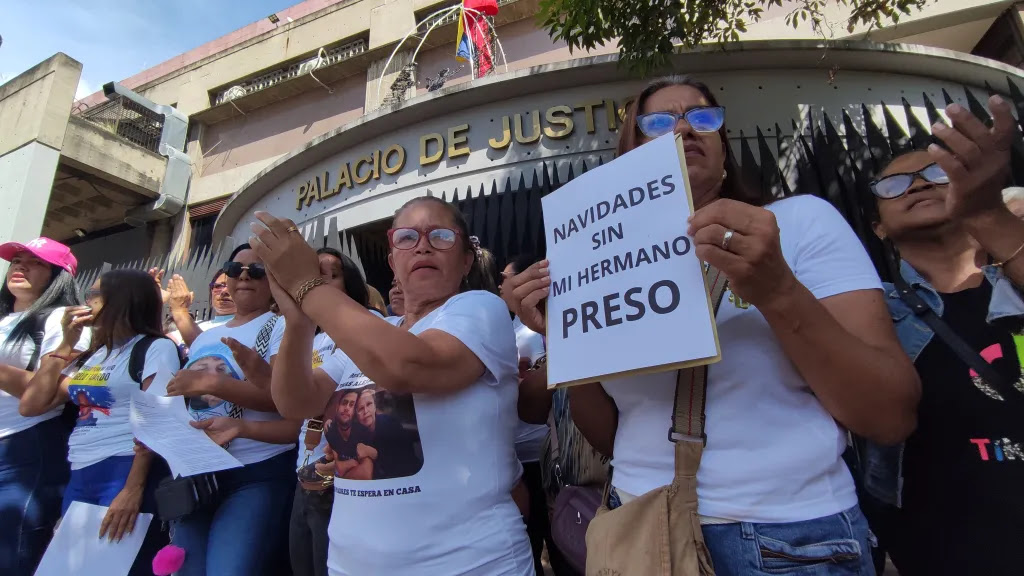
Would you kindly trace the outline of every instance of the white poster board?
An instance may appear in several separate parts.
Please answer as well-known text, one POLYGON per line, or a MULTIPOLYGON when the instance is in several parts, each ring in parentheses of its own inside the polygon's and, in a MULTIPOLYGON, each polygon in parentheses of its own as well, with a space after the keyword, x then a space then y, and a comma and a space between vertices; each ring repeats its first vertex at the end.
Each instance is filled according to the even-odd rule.
POLYGON ((716 362, 720 357, 716 328, 700 262, 687 232, 687 219, 693 210, 681 141, 671 133, 646 144, 605 165, 577 177, 542 199, 551 284, 547 305, 548 388, 606 380, 635 373, 663 371, 716 362))
POLYGON ((74 501, 64 515, 36 571, 34 576, 127 576, 144 542, 146 533, 153 519, 153 514, 139 514, 133 532, 124 536, 121 541, 112 542, 107 538, 99 539, 99 530, 108 508, 74 501))

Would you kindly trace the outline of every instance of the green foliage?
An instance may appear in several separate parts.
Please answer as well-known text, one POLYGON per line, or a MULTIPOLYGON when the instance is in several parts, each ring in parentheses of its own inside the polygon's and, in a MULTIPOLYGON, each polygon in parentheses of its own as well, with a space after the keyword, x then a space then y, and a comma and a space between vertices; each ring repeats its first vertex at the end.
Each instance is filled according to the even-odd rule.
POLYGON ((826 38, 830 38, 836 25, 851 32, 858 26, 880 27, 890 23, 898 23, 900 18, 922 8, 929 0, 799 0, 795 2, 779 0, 541 0, 539 18, 553 40, 567 42, 571 52, 578 49, 592 49, 606 42, 618 39, 620 62, 634 73, 646 76, 664 67, 676 45, 691 48, 706 42, 726 42, 738 40, 749 24, 757 22, 763 17, 765 10, 775 7, 787 11, 786 23, 796 29, 802 26, 811 26, 813 31, 826 38), (851 14, 845 22, 828 22, 823 11, 830 5, 844 6, 851 14))

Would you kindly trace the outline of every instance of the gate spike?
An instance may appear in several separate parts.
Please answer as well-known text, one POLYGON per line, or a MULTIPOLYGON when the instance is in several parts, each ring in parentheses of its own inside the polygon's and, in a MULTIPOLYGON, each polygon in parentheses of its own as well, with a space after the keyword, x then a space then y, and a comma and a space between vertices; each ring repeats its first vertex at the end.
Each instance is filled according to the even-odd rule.
POLYGON ((946 106, 947 106, 954 103, 955 102, 948 92, 945 88, 942 88, 942 92, 943 96, 946 106))
POLYGON ((782 197, 782 192, 780 182, 780 177, 779 168, 775 158, 762 132, 760 127, 757 127, 757 140, 761 159, 760 168, 762 186, 774 197, 782 197))
POLYGON ((944 120, 933 102, 926 93, 923 93, 923 98, 927 112, 929 123, 933 125, 940 122, 944 122, 944 120))
POLYGON ((883 101, 882 106, 890 147, 893 155, 898 155, 910 150, 912 146, 912 144, 909 136, 903 128, 898 122, 887 105, 883 101))
POLYGON ((902 103, 910 131, 910 139, 915 149, 921 150, 926 149, 931 142, 930 130, 924 126, 913 112, 912 107, 906 98, 902 98, 902 103))
POLYGON ((979 101, 970 88, 964 87, 969 109, 971 113, 988 125, 991 126, 991 117, 983 104, 979 101))
POLYGON ((337 217, 332 217, 329 222, 326 240, 326 246, 344 253, 343 247, 341 241, 341 237, 338 228, 338 224, 337 217))

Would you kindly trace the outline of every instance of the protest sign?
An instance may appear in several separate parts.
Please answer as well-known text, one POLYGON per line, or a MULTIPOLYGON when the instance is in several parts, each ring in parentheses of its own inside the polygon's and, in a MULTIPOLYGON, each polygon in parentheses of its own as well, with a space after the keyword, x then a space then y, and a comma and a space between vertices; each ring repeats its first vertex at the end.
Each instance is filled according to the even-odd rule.
POLYGON ((693 211, 681 140, 670 134, 646 144, 605 165, 581 175, 542 199, 551 285, 547 305, 548 387, 579 384, 644 372, 657 372, 716 362, 720 357, 716 328, 703 276, 703 265, 695 255, 692 240, 686 234, 688 218, 693 211))

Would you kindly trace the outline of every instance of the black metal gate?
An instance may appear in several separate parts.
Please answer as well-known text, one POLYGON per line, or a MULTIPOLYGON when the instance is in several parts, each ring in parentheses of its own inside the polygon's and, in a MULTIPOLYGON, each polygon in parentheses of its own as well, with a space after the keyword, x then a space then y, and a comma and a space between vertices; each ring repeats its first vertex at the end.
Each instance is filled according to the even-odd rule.
MULTIPOLYGON (((738 158, 745 175, 779 197, 810 193, 828 200, 844 216, 859 237, 883 278, 889 277, 881 243, 871 231, 869 203, 875 202, 867 186, 874 176, 892 157, 913 149, 922 149, 932 142, 930 131, 911 111, 911 104, 903 97, 902 104, 909 129, 903 127, 883 101, 883 126, 876 124, 865 105, 860 105, 865 125, 860 131, 847 109, 842 112, 842 135, 828 115, 801 131, 795 120, 787 137, 779 125, 772 126, 775 138, 766 137, 760 127, 752 137, 741 133, 738 158), (788 159, 790 178, 780 169, 778 158, 788 159)), ((502 268, 510 258, 522 253, 544 254, 545 242, 540 198, 595 166, 583 160, 558 160, 536 166, 530 178, 522 174, 515 183, 512 178, 481 184, 477 190, 443 192, 440 197, 458 204, 482 245, 492 250, 502 268)), ((376 223, 350 230, 348 234, 337 229, 336 220, 321 218, 307 229, 308 240, 315 246, 332 245, 360 262, 369 283, 386 295, 392 276, 387 261, 386 223, 376 223)), ((203 287, 233 247, 229 238, 221 246, 197 250, 178 260, 166 257, 123 263, 113 267, 163 267, 184 275, 190 286, 203 287)), ((1012 184, 1024 186, 1024 142, 1019 131, 1012 149, 1012 184)), ((1015 107, 1019 119, 1024 119, 1024 93, 1007 77, 1007 94, 1015 107)), ((966 106, 976 115, 987 121, 991 119, 984 105, 965 87, 966 106)), ((199 288, 193 309, 201 318, 209 315, 209 294, 199 288)), ((930 125, 943 120, 936 105, 927 94, 922 94, 930 125)), ((80 283, 84 290, 102 270, 97 268, 80 274, 80 283)), ((949 93, 943 90, 944 106, 954 102, 949 93)), ((603 156, 595 164, 603 164, 603 156)))

